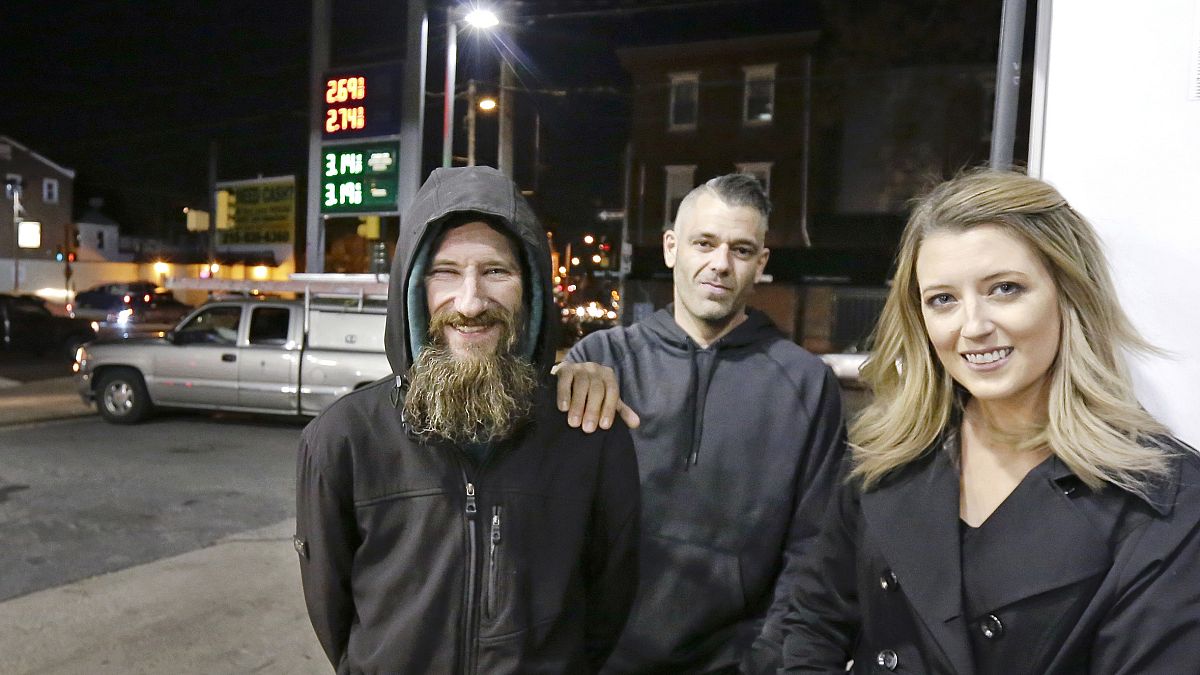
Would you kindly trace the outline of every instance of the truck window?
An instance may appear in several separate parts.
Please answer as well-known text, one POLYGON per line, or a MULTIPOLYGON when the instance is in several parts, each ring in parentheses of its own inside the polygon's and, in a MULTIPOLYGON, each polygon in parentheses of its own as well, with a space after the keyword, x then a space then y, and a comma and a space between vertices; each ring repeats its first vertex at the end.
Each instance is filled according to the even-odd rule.
POLYGON ((259 345, 285 345, 288 336, 290 317, 290 309, 282 307, 256 307, 252 309, 250 325, 249 343, 259 345))
POLYGON ((241 307, 235 306, 219 306, 207 309, 198 314, 178 330, 176 334, 176 342, 183 344, 205 343, 223 345, 236 345, 238 328, 241 315, 241 307))

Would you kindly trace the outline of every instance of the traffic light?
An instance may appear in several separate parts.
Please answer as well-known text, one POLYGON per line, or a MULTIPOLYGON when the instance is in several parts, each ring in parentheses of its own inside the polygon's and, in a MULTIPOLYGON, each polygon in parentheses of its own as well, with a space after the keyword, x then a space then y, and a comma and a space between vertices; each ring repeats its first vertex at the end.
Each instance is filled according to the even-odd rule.
POLYGON ((56 262, 63 262, 65 259, 65 257, 62 246, 56 246, 55 257, 56 262))
POLYGON ((236 224, 236 191, 229 189, 217 190, 216 197, 216 225, 218 230, 224 230, 234 228, 236 224))
POLYGON ((76 254, 73 250, 69 252, 67 252, 66 257, 67 262, 76 262, 76 254))
POLYGON ((370 258, 369 271, 374 274, 383 274, 389 272, 389 264, 386 244, 381 241, 373 241, 370 246, 370 258))

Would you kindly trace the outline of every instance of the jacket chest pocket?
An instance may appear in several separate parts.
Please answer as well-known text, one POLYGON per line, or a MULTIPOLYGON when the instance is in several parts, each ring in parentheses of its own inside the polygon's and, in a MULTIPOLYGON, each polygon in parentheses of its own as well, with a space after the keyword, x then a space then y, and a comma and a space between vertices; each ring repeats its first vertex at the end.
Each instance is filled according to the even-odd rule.
POLYGON ((502 601, 500 596, 502 583, 504 577, 502 556, 504 548, 504 519, 503 506, 498 505, 492 507, 490 523, 487 536, 483 591, 484 596, 483 605, 485 618, 492 621, 497 617, 502 601))

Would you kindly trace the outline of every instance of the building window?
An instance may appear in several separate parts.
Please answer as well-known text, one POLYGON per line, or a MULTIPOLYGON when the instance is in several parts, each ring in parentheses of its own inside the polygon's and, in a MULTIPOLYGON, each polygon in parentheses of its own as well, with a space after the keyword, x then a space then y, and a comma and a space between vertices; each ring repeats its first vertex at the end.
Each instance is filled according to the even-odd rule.
POLYGON ((761 184, 765 193, 770 195, 770 186, 772 162, 753 162, 749 163, 740 163, 736 164, 737 172, 754 176, 761 184))
POLYGON ((698 108, 699 72, 694 72, 688 73, 674 73, 670 74, 669 130, 694 130, 697 124, 698 108))
POLYGON ((45 204, 59 204, 59 181, 56 179, 48 178, 43 180, 42 187, 42 199, 45 204))
POLYGON ((763 124, 768 124, 773 121, 776 65, 772 64, 743 67, 744 73, 744 111, 743 120, 746 125, 763 124))
POLYGON ((694 186, 696 165, 673 165, 664 167, 666 174, 665 207, 664 216, 664 229, 671 229, 678 211, 679 206, 685 196, 691 191, 694 186))

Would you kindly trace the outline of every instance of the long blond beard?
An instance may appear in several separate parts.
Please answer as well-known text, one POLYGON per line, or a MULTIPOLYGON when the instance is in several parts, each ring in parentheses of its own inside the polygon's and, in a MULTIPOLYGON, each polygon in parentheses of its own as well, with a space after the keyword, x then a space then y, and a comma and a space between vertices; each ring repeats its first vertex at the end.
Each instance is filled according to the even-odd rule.
POLYGON ((433 436, 458 444, 480 444, 508 438, 529 417, 536 383, 536 369, 532 364, 512 353, 517 340, 517 322, 520 317, 501 309, 491 309, 479 316, 468 318, 450 310, 435 314, 431 319, 428 340, 409 372, 410 381, 404 404, 404 417, 416 434, 433 436), (473 352, 464 356, 456 355, 446 343, 443 328, 452 325, 488 325, 500 323, 501 335, 494 350, 473 352))

